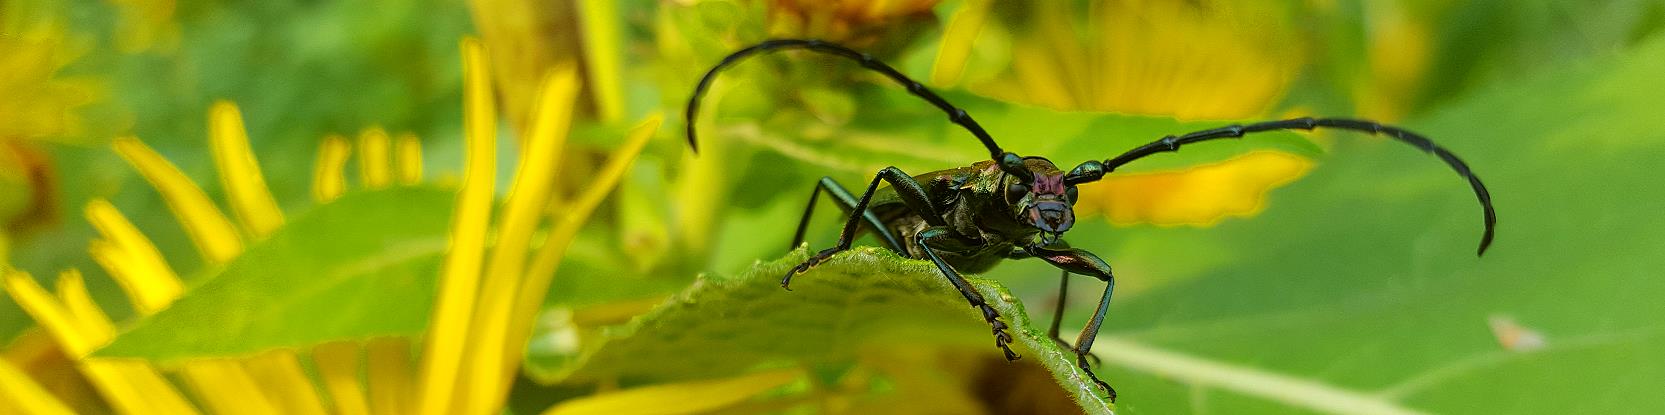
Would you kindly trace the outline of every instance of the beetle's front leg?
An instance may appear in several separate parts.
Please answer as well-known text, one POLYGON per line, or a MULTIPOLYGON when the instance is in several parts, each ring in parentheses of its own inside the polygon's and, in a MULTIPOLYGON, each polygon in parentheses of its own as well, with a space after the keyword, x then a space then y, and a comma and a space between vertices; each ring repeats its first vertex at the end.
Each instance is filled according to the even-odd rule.
POLYGON ((1089 252, 1078 249, 1054 249, 1042 247, 1030 247, 1025 249, 1031 256, 1042 259, 1066 272, 1091 276, 1105 281, 1107 285, 1098 306, 1090 320, 1079 335, 1074 350, 1077 356, 1077 365, 1097 384, 1105 389, 1113 402, 1116 396, 1115 390, 1096 376, 1087 361, 1091 348, 1106 314, 1115 283, 1110 266, 1106 262, 1089 252))
POLYGON ((972 307, 978 308, 982 313, 987 323, 991 325, 996 341, 996 346, 1002 350, 1008 360, 1015 360, 1020 357, 1012 351, 1008 345, 1014 339, 1006 330, 1010 327, 1001 320, 998 311, 987 304, 983 296, 962 277, 950 265, 940 258, 936 251, 940 249, 961 250, 971 244, 944 226, 929 228, 916 234, 915 241, 928 258, 933 261, 948 280, 968 301, 972 307))
POLYGON ((866 209, 879 184, 885 182, 891 184, 902 200, 905 206, 932 226, 942 226, 946 225, 935 206, 930 203, 930 199, 925 188, 911 176, 895 167, 886 167, 877 173, 856 205, 851 209, 850 216, 842 230, 838 244, 833 247, 817 252, 802 263, 787 272, 781 282, 781 286, 788 289, 792 277, 813 267, 837 253, 850 248, 861 222, 866 216, 866 209))
MULTIPOLYGON (((1067 270, 1062 270, 1059 287, 1053 315, 1048 331, 1049 338, 1064 348, 1073 350, 1074 346, 1060 337, 1060 326, 1065 309, 1068 296, 1068 282, 1071 273, 1067 270)), ((1008 259, 1028 259, 1034 257, 1024 248, 1014 247, 1007 256, 1008 259)), ((1055 241, 1052 247, 1057 248, 1069 248, 1068 243, 1061 239, 1055 241)), ((1094 359, 1096 365, 1098 360, 1096 356, 1089 356, 1094 359)))
MULTIPOLYGON (((1059 288, 1052 319, 1047 333, 1050 339, 1065 349, 1075 350, 1075 346, 1061 338, 1060 332, 1062 320, 1068 297, 1068 282, 1071 274, 1070 270, 1065 269, 1061 272, 1059 288)), ((1007 255, 1007 259, 1027 259, 1035 257, 1025 248, 1016 247, 1007 255)), ((1067 249, 1070 245, 1065 241, 1060 238, 1048 247, 1056 249, 1067 249)), ((1094 366, 1102 365, 1101 359, 1095 355, 1087 354, 1086 356, 1094 366)))

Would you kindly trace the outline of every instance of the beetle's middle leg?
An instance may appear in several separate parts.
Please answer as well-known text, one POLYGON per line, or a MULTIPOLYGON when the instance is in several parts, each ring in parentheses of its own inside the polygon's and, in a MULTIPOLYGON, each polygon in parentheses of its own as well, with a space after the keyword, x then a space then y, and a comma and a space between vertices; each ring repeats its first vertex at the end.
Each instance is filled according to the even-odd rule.
MULTIPOLYGON (((848 190, 830 177, 822 177, 814 189, 798 226, 789 250, 797 248, 804 240, 808 225, 816 206, 819 195, 823 192, 832 195, 833 199, 846 214, 852 214, 858 201, 848 190)), ((885 243, 887 247, 900 254, 905 255, 905 248, 899 241, 893 232, 873 213, 865 210, 861 213, 864 223, 885 243)))
POLYGON ((889 183, 897 193, 905 206, 914 214, 919 216, 932 226, 945 226, 946 222, 937 211, 936 207, 930 203, 930 199, 925 188, 911 176, 893 166, 879 170, 859 200, 851 210, 850 215, 842 230, 838 245, 818 252, 808 258, 802 263, 787 272, 780 283, 783 288, 788 288, 792 277, 813 267, 837 253, 850 248, 861 222, 866 215, 868 204, 881 182, 889 183))

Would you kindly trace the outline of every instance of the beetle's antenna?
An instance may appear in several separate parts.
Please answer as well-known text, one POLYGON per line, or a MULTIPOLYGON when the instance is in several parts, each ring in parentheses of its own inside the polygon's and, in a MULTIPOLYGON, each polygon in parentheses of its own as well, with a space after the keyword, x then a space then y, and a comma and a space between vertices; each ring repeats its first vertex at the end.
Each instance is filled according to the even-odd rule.
POLYGON ((775 39, 764 41, 732 53, 702 76, 685 110, 686 133, 690 147, 697 152, 696 130, 694 125, 702 98, 719 72, 750 56, 782 50, 801 49, 842 57, 859 62, 863 67, 882 74, 904 87, 911 93, 929 102, 946 113, 950 120, 970 132, 989 150, 991 159, 1001 163, 1002 169, 1026 179, 1030 176, 1021 163, 1021 158, 1005 157, 1006 152, 1002 150, 990 135, 965 111, 955 106, 920 83, 909 78, 897 70, 868 54, 821 40, 809 39, 775 39), (1008 165, 1010 160, 1019 160, 1016 165, 1008 165))
POLYGON ((1384 125, 1368 120, 1313 118, 1292 119, 1230 126, 1195 132, 1177 136, 1168 136, 1136 148, 1101 163, 1090 161, 1072 170, 1066 180, 1071 184, 1094 181, 1121 166, 1138 159, 1158 153, 1176 151, 1185 144, 1223 138, 1239 138, 1248 133, 1291 129, 1310 130, 1320 127, 1348 130, 1384 135, 1416 147, 1425 152, 1436 155, 1469 182, 1483 209, 1484 221, 1484 232, 1476 255, 1483 255, 1493 240, 1496 217, 1490 195, 1484 184, 1458 156, 1424 137, 1397 127, 1384 125))

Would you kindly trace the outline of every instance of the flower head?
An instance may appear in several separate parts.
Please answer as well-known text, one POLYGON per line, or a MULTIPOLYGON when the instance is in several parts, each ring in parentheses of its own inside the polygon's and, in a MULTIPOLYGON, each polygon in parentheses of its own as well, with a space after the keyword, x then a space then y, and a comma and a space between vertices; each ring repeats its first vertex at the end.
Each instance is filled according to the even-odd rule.
MULTIPOLYGON (((41 287, 29 273, 3 269, 4 290, 34 318, 111 408, 120 413, 326 413, 412 413, 500 413, 530 328, 561 256, 591 212, 611 190, 658 126, 656 116, 635 129, 593 180, 594 184, 553 217, 546 217, 555 163, 570 124, 578 85, 572 71, 555 71, 546 77, 531 133, 502 214, 493 215, 496 120, 484 47, 475 39, 464 40, 467 164, 442 273, 441 294, 421 356, 412 360, 410 338, 349 339, 316 345, 309 350, 273 349, 251 357, 187 359, 179 368, 160 368, 146 361, 95 357, 92 353, 116 337, 115 325, 87 293, 81 273, 69 269, 59 276, 56 294, 41 287), (317 363, 317 377, 306 374, 300 359, 310 356, 317 363), (548 238, 534 242, 533 231, 549 220, 548 238)), ((234 214, 228 217, 191 178, 134 136, 116 139, 113 147, 159 191, 201 255, 210 265, 227 264, 285 225, 285 219, 265 185, 235 104, 219 101, 209 111, 210 148, 234 214)), ((87 217, 103 238, 91 244, 92 257, 120 284, 140 316, 152 315, 189 293, 181 279, 151 241, 112 204, 98 199, 87 206, 87 217)), ((421 177, 420 149, 414 136, 402 134, 396 143, 380 128, 369 128, 359 138, 361 178, 366 189, 416 183, 421 177)), ((45 388, 27 372, 0 359, 0 385, 10 398, 0 408, 35 413, 67 412, 71 406, 45 388)), ((320 151, 314 180, 314 198, 327 204, 345 192, 344 172, 350 146, 344 138, 328 137, 320 151)))
MULTIPOLYGON (((1073 2, 1036 2, 1002 27, 985 28, 991 5, 972 1, 953 17, 944 37, 931 78, 938 83, 960 82, 979 32, 1007 29, 1013 46, 990 48, 1010 52, 1009 63, 997 75, 974 75, 973 89, 1002 99, 1073 111, 1088 110, 1192 120, 1231 120, 1262 116, 1281 99, 1302 63, 1300 48, 1271 5, 1218 1, 1188 2, 1120 0, 1094 0, 1082 7, 1073 2), (1044 45, 1048 47, 1018 47, 1014 45, 1044 45)), ((1312 163, 1301 157, 1279 151, 1256 151, 1217 163, 1180 170, 1115 175, 1083 187, 1078 207, 1082 214, 1105 213, 1113 222, 1126 224, 1146 222, 1163 225, 1210 225, 1225 217, 1254 215, 1262 208, 1268 191, 1304 175, 1312 163)), ((1106 148, 1106 156, 1122 149, 1106 148)))

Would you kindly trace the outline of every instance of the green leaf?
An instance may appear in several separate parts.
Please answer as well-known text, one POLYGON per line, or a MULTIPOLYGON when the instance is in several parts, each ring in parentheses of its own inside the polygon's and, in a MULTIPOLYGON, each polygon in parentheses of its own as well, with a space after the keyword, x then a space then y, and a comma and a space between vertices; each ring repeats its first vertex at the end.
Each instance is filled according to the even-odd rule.
POLYGON ((96 353, 102 357, 138 357, 163 361, 188 358, 243 356, 275 348, 307 346, 330 340, 418 334, 425 329, 435 290, 436 273, 446 245, 446 232, 455 192, 423 188, 398 188, 351 194, 299 216, 266 239, 248 248, 244 253, 167 308, 139 322, 96 353))
MULTIPOLYGON (((636 382, 664 382, 725 376, 755 368, 794 362, 819 366, 847 364, 868 355, 933 345, 972 350, 999 358, 986 323, 930 262, 904 259, 880 248, 856 247, 794 278, 791 292, 780 288, 779 278, 807 257, 803 248, 782 259, 757 265, 737 277, 704 276, 693 286, 625 326, 584 342, 591 345, 579 354, 559 354, 534 346, 527 368, 534 377, 547 382, 577 382, 624 378, 636 382)), ((981 279, 968 279, 1013 327, 1014 349, 1026 360, 1044 365, 1067 394, 1092 413, 1110 413, 1107 399, 1074 365, 1075 357, 1046 336, 1044 329, 1033 326, 1021 304, 996 282, 981 279)))
MULTIPOLYGON (((1406 125, 1459 153, 1489 185, 1499 213, 1498 239, 1483 259, 1472 256, 1480 231, 1480 211, 1466 185, 1434 158, 1382 139, 1337 140, 1336 150, 1306 179, 1278 191, 1262 216, 1206 229, 1122 228, 1080 223, 1067 237, 1075 247, 1096 251, 1116 267, 1126 292, 1111 306, 1098 349, 1129 413, 1179 413, 1226 409, 1233 413, 1279 413, 1332 407, 1337 398, 1386 405, 1393 410, 1441 413, 1652 413, 1664 410, 1665 367, 1658 351, 1665 350, 1665 279, 1658 276, 1665 267, 1665 231, 1658 171, 1665 156, 1665 133, 1657 112, 1665 103, 1658 75, 1665 72, 1665 38, 1658 37, 1624 54, 1543 73, 1487 89, 1406 125), (1283 384, 1317 388, 1260 388, 1262 382, 1232 383, 1242 379, 1276 379, 1283 384), (1542 337, 1542 346, 1507 338, 1513 334, 1542 337), (1151 284, 1187 273, 1195 275, 1178 283, 1151 284), (1218 264, 1190 270, 1198 261, 1218 264)), ((1066 320, 1084 321, 1086 311, 1076 308, 1066 320)))

